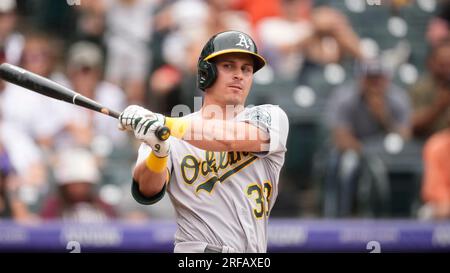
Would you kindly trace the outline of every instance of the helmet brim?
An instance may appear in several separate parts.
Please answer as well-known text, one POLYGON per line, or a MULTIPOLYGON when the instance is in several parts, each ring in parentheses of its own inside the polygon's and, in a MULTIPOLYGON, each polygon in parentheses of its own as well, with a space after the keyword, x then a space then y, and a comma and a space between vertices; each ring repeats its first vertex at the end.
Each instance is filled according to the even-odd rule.
POLYGON ((239 49, 224 49, 226 50, 221 50, 213 53, 204 58, 204 61, 207 61, 220 55, 231 53, 244 53, 252 55, 252 56, 254 60, 254 64, 253 73, 257 72, 259 70, 266 65, 266 61, 261 55, 254 53, 250 51, 239 49))

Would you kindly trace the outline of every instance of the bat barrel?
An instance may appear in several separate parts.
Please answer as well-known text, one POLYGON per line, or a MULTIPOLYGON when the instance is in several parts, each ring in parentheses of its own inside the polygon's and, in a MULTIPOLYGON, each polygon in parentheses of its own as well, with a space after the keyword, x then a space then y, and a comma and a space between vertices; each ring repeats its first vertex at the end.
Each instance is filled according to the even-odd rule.
POLYGON ((52 98, 65 101, 73 104, 73 98, 77 93, 55 82, 48 79, 16 66, 6 63, 0 64, 0 77, 7 81, 41 94, 52 98))
MULTIPOLYGON (((118 119, 120 114, 119 112, 110 109, 98 103, 97 102, 82 95, 53 81, 16 66, 6 63, 0 64, 0 77, 9 82, 28 89, 46 96, 90 109, 118 119)), ((170 135, 170 131, 167 127, 163 126, 156 131, 157 137, 161 140, 166 140, 170 135)))

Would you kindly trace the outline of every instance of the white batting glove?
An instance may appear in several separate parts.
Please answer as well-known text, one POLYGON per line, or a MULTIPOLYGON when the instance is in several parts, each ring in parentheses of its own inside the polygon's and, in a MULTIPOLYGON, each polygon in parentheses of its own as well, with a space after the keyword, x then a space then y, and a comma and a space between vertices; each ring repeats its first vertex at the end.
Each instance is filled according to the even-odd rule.
POLYGON ((156 156, 161 158, 167 156, 170 150, 170 146, 168 141, 162 141, 157 137, 156 132, 160 127, 164 126, 163 121, 159 120, 156 115, 155 116, 147 117, 140 119, 135 128, 134 129, 134 133, 136 138, 144 143, 145 143, 151 147, 153 152, 156 156))
POLYGON ((159 127, 164 125, 165 120, 164 116, 158 113, 154 113, 149 110, 137 105, 130 105, 120 114, 119 118, 119 122, 118 126, 120 130, 124 130, 133 131, 137 139, 145 143, 151 147, 155 155, 159 157, 164 157, 168 155, 170 149, 168 141, 160 141, 156 135, 156 131, 159 127))
POLYGON ((119 116, 119 121, 118 128, 121 130, 133 131, 136 127, 137 124, 144 118, 151 118, 156 119, 163 122, 164 124, 164 116, 160 114, 156 113, 137 105, 129 105, 119 116))

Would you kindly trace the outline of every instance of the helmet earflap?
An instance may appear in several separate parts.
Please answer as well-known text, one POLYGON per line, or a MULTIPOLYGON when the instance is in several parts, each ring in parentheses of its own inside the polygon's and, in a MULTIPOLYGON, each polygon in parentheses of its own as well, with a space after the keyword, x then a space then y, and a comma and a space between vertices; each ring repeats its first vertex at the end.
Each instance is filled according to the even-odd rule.
POLYGON ((216 65, 212 62, 201 60, 198 65, 198 76, 197 74, 198 80, 198 88, 204 91, 209 87, 214 84, 215 81, 217 77, 217 70, 216 65))

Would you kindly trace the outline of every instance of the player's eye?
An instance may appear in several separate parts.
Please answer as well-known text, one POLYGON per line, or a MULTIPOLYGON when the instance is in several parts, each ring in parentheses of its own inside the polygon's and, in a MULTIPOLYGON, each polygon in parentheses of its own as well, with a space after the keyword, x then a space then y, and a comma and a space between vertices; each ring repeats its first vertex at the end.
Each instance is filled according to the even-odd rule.
POLYGON ((222 66, 226 69, 232 69, 232 64, 230 63, 224 63, 222 66))
POLYGON ((243 74, 244 73, 253 73, 253 67, 249 65, 246 65, 242 67, 243 74))

